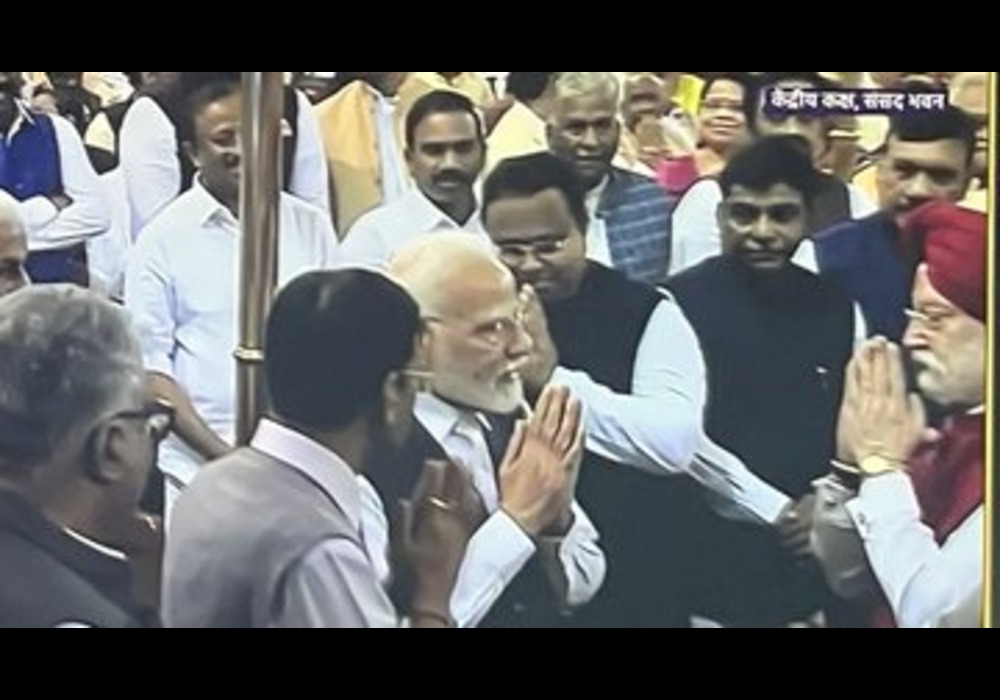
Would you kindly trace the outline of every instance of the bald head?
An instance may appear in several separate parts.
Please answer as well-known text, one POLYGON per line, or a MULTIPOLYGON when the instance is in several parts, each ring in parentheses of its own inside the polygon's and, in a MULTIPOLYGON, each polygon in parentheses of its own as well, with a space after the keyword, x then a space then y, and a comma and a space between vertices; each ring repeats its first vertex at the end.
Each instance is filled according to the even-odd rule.
POLYGON ((465 318, 469 313, 469 308, 484 293, 493 292, 499 288, 515 288, 516 284, 513 275, 502 263, 489 245, 467 233, 436 233, 423 236, 396 254, 390 263, 389 272, 417 301, 425 315, 465 318))
POLYGON ((28 251, 25 230, 18 203, 4 191, 0 190, 0 297, 19 289, 27 284, 27 278, 24 267, 27 259, 28 251))

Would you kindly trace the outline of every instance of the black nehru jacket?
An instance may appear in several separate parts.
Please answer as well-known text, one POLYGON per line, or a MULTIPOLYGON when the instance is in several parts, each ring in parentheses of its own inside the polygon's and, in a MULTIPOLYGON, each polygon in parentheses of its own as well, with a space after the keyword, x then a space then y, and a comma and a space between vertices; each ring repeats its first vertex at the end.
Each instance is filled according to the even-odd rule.
POLYGON ((62 626, 80 626, 102 628, 121 628, 138 626, 131 602, 131 577, 128 563, 105 555, 72 538, 49 521, 34 507, 12 493, 0 490, 0 628, 50 628, 62 626))
MULTIPOLYGON (((695 484, 686 477, 656 477, 629 466, 612 463, 587 452, 576 496, 599 532, 608 567, 606 582, 594 601, 576 616, 578 626, 619 628, 688 627, 690 616, 685 568, 690 540, 686 525, 688 513, 695 498, 695 484)), ((550 332, 559 352, 560 366, 568 370, 585 372, 595 381, 620 394, 631 394, 637 352, 656 307, 665 299, 651 287, 630 280, 620 273, 590 262, 579 292, 571 298, 546 306, 550 332)))
MULTIPOLYGON (((811 482, 827 473, 835 452, 836 424, 855 335, 853 305, 833 284, 794 265, 772 276, 753 272, 737 259, 720 255, 668 281, 668 285, 698 335, 706 360, 709 389, 705 432, 721 446, 741 458, 751 471, 796 500, 812 491, 811 482)), ((706 543, 703 557, 717 556, 717 569, 704 574, 698 589, 724 591, 722 613, 741 625, 779 625, 817 605, 822 592, 813 580, 802 577, 770 532, 720 520, 710 513, 699 533, 706 543)))
MULTIPOLYGON (((552 585, 547 578, 536 554, 509 586, 478 627, 485 628, 548 628, 565 626, 566 620, 552 585)), ((379 494, 387 511, 391 514, 398 501, 411 496, 427 461, 445 462, 449 460, 443 449, 431 434, 417 421, 398 459, 371 469, 366 475, 379 494)), ((498 470, 513 432, 513 419, 487 415, 492 430, 485 432, 494 467, 498 470)), ((390 592, 398 608, 404 611, 410 608, 405 592, 396 587, 390 592)), ((391 528, 397 524, 391 521, 391 528)))

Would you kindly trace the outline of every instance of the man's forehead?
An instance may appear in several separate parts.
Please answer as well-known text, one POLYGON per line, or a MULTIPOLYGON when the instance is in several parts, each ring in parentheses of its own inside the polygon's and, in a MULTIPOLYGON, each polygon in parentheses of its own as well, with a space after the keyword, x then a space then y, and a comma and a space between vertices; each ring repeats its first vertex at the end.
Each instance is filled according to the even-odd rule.
POLYGON ((493 202, 489 207, 489 232, 505 238, 515 234, 519 237, 531 238, 549 236, 558 233, 566 233, 565 229, 576 226, 569 207, 563 194, 553 187, 533 195, 503 197, 493 202))
POLYGON ((935 307, 948 312, 963 313, 959 308, 934 287, 930 274, 930 270, 927 264, 920 264, 915 277, 914 291, 913 295, 915 306, 925 309, 929 307, 935 307))
POLYGON ((741 185, 734 185, 726 201, 730 203, 745 203, 765 206, 777 203, 790 203, 801 204, 804 200, 803 194, 786 183, 779 183, 762 190, 754 189, 741 185))
POLYGON ((968 156, 966 143, 958 139, 945 139, 934 141, 907 141, 893 135, 888 142, 888 154, 890 158, 901 160, 908 160, 919 163, 924 162, 951 165, 957 167, 963 167, 968 156))
POLYGON ((564 119, 583 119, 602 114, 616 114, 618 109, 616 101, 611 96, 595 92, 590 94, 571 95, 560 97, 557 102, 557 111, 564 119))

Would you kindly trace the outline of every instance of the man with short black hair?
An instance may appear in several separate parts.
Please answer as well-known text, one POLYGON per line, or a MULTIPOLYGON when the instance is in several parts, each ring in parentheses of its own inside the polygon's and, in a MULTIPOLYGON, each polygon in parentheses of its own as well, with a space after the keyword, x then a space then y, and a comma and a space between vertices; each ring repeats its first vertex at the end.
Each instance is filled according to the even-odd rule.
POLYGON ((383 268, 396 252, 420 235, 437 231, 465 231, 487 240, 481 224, 475 187, 484 166, 486 143, 481 120, 475 107, 467 97, 453 92, 435 91, 418 99, 406 116, 406 141, 405 158, 415 185, 398 201, 385 205, 362 216, 347 234, 342 250, 343 260, 349 264, 383 268))
MULTIPOLYGON (((137 321, 154 392, 177 406, 176 434, 163 447, 160 466, 167 478, 171 499, 193 478, 201 464, 229 452, 235 439, 235 360, 238 275, 240 236, 240 213, 242 94, 238 78, 223 79, 205 85, 190 96, 189 105, 195 140, 186 146, 200 170, 191 189, 168 206, 142 234, 131 256, 126 276, 125 303, 137 321)), ((334 267, 338 243, 328 216, 321 210, 284 193, 279 204, 278 283, 283 285, 303 272, 334 267)))
POLYGON ((821 274, 836 282, 846 294, 860 304, 871 332, 897 342, 902 339, 907 324, 906 313, 919 249, 900 234, 899 220, 907 214, 932 200, 961 201, 968 192, 977 140, 975 123, 957 108, 949 106, 943 112, 912 112, 892 118, 886 150, 877 167, 883 210, 864 219, 843 224, 815 237, 816 257, 821 274))
MULTIPOLYGON (((813 165, 795 137, 766 137, 735 156, 719 178, 724 199, 718 213, 724 252, 675 277, 667 284, 699 336, 708 367, 709 399, 705 418, 707 437, 746 465, 774 490, 774 508, 765 521, 785 532, 802 554, 806 550, 810 504, 794 505, 812 492, 812 482, 823 475, 833 454, 837 411, 855 336, 853 306, 836 285, 791 263, 807 233, 810 209, 820 186, 813 165)), ((709 565, 696 589, 707 601, 703 614, 731 626, 779 626, 806 619, 823 604, 824 589, 818 576, 802 576, 793 557, 784 553, 774 532, 723 521, 707 513, 697 536, 706 548, 701 561, 709 565)))

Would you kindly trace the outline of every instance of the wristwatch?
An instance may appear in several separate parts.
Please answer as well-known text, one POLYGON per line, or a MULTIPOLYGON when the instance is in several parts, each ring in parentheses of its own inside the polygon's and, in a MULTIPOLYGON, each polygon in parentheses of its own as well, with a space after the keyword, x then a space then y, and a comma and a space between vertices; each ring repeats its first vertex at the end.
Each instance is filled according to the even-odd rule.
POLYGON ((906 468, 905 464, 897 460, 878 455, 872 455, 861 460, 859 466, 862 472, 863 478, 872 478, 902 471, 906 468))

